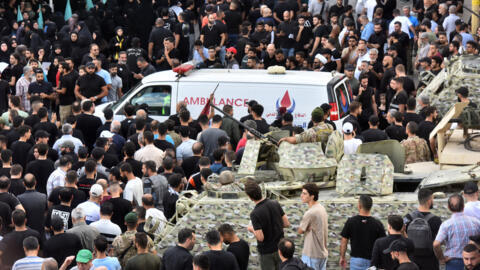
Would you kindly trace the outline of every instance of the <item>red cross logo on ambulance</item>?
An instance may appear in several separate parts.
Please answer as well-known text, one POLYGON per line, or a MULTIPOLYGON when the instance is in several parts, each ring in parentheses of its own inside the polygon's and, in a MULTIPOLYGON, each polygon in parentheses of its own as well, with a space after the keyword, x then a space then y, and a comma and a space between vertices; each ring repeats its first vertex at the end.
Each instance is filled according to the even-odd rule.
POLYGON ((290 96, 288 90, 286 90, 286 91, 281 99, 281 101, 279 97, 276 102, 276 106, 277 112, 280 107, 285 107, 287 112, 292 114, 295 109, 295 99, 290 98, 290 96))

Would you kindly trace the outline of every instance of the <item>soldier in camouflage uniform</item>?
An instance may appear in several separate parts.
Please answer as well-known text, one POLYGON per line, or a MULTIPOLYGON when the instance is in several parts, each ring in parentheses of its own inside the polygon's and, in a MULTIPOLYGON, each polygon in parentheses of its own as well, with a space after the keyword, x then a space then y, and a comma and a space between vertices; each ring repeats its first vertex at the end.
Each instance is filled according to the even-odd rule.
POLYGON ((418 130, 418 125, 412 121, 407 124, 406 131, 408 138, 402 141, 401 143, 405 150, 405 157, 406 159, 405 164, 426 161, 430 161, 430 151, 428 146, 425 140, 421 138, 419 138, 416 134, 418 130))
MULTIPOLYGON (((138 219, 136 212, 129 212, 125 217, 125 221, 127 228, 126 232, 116 237, 115 238, 112 244, 113 252, 113 256, 117 257, 121 264, 122 268, 124 268, 128 260, 138 254, 135 245, 135 235, 138 231, 136 230, 138 219)), ((148 236, 148 250, 155 253, 154 243, 152 239, 148 236)))
POLYGON ((303 143, 308 142, 322 142, 322 149, 325 150, 330 134, 335 130, 331 125, 324 122, 324 113, 321 107, 316 107, 311 114, 311 119, 313 123, 313 127, 308 129, 302 133, 291 137, 281 138, 280 143, 284 141, 293 144, 303 143))

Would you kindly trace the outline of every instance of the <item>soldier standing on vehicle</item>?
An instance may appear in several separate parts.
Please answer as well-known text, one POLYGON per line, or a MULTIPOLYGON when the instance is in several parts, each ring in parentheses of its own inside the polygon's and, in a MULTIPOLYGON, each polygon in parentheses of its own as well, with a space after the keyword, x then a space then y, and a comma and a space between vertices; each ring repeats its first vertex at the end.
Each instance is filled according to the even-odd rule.
POLYGON ((287 143, 295 144, 307 142, 322 142, 322 148, 324 149, 328 141, 328 136, 332 133, 334 129, 331 125, 324 122, 324 113, 321 107, 316 107, 311 114, 311 119, 313 123, 313 127, 308 129, 302 133, 294 136, 282 138, 279 142, 280 143, 284 141, 289 142, 287 143))

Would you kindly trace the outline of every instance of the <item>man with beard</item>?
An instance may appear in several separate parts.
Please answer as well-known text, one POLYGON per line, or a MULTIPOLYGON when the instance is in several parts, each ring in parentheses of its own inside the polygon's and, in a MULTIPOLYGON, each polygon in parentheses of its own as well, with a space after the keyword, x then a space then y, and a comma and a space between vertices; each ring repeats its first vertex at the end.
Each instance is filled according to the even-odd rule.
POLYGON ((356 96, 355 100, 359 101, 362 105, 362 111, 359 117, 359 123, 363 131, 369 128, 368 121, 370 116, 374 114, 377 115, 377 106, 375 101, 374 90, 369 86, 368 81, 368 74, 363 72, 360 76, 360 85, 358 91, 355 96, 356 96))
POLYGON ((101 103, 101 99, 108 94, 108 90, 104 79, 95 73, 95 64, 92 62, 88 62, 86 68, 87 74, 78 78, 77 83, 74 90, 75 94, 80 100, 89 99, 97 105, 101 103))
MULTIPOLYGON (((239 69, 239 65, 237 60, 235 58, 236 53, 237 55, 237 51, 234 47, 230 47, 226 49, 226 68, 229 69, 239 69)), ((271 45, 273 45, 272 43, 271 45)))
POLYGON ((437 56, 433 56, 432 59, 431 67, 431 71, 434 75, 438 75, 442 69, 441 64, 442 66, 443 59, 441 57, 437 56))
POLYGON ((44 76, 43 71, 41 68, 37 68, 36 70, 35 68, 35 74, 36 82, 33 82, 29 85, 28 90, 28 95, 29 99, 33 96, 38 96, 41 98, 44 105, 47 109, 50 109, 50 100, 54 99, 54 94, 52 86, 49 82, 44 81, 44 76))
POLYGON ((479 269, 480 267, 480 256, 479 251, 476 245, 474 244, 469 244, 463 248, 462 256, 465 267, 466 270, 472 270, 479 269))
POLYGON ((162 262, 162 269, 191 269, 193 257, 190 253, 194 246, 196 241, 195 231, 187 228, 184 228, 179 231, 178 236, 178 243, 177 245, 166 250, 163 257, 162 262))
POLYGON ((71 113, 71 109, 72 105, 71 104, 75 101, 75 97, 74 92, 76 82, 78 78, 78 74, 74 73, 69 65, 65 62, 61 62, 59 71, 63 73, 60 78, 60 82, 59 86, 56 91, 58 95, 60 104, 59 103, 60 119, 63 124, 67 118, 71 113))
MULTIPOLYGON (((382 63, 383 65, 384 70, 384 74, 380 82, 380 87, 378 92, 377 90, 377 93, 376 100, 379 101, 379 94, 382 93, 386 93, 390 84, 390 80, 395 76, 395 70, 393 66, 393 59, 390 55, 386 55, 383 59, 382 63)), ((388 104, 389 100, 387 100, 388 104)))
POLYGON ((378 58, 382 59, 383 57, 383 51, 384 45, 387 41, 385 34, 384 30, 383 32, 381 21, 375 21, 374 28, 374 33, 369 37, 367 45, 369 49, 376 48, 379 52, 378 58))

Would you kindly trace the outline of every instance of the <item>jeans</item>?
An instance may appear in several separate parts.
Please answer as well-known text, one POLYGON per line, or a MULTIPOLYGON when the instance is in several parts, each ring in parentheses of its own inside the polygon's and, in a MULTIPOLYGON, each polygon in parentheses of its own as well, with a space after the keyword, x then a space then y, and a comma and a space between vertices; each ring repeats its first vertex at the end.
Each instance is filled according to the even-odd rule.
POLYGON ((452 259, 447 262, 446 263, 446 270, 463 270, 464 268, 464 266, 463 259, 457 258, 453 258, 455 259, 452 259))
POLYGON ((365 270, 370 267, 370 260, 362 258, 351 257, 350 260, 350 270, 365 270))
POLYGON ((222 64, 225 65, 226 48, 225 46, 222 46, 220 51, 219 52, 219 57, 221 61, 222 64))
POLYGON ((312 258, 305 255, 302 255, 302 261, 308 266, 314 269, 315 270, 326 270, 327 258, 322 258, 324 259, 318 258, 312 258))
POLYGON ((289 57, 294 55, 294 48, 281 48, 281 49, 283 52, 285 56, 285 58, 289 57))

